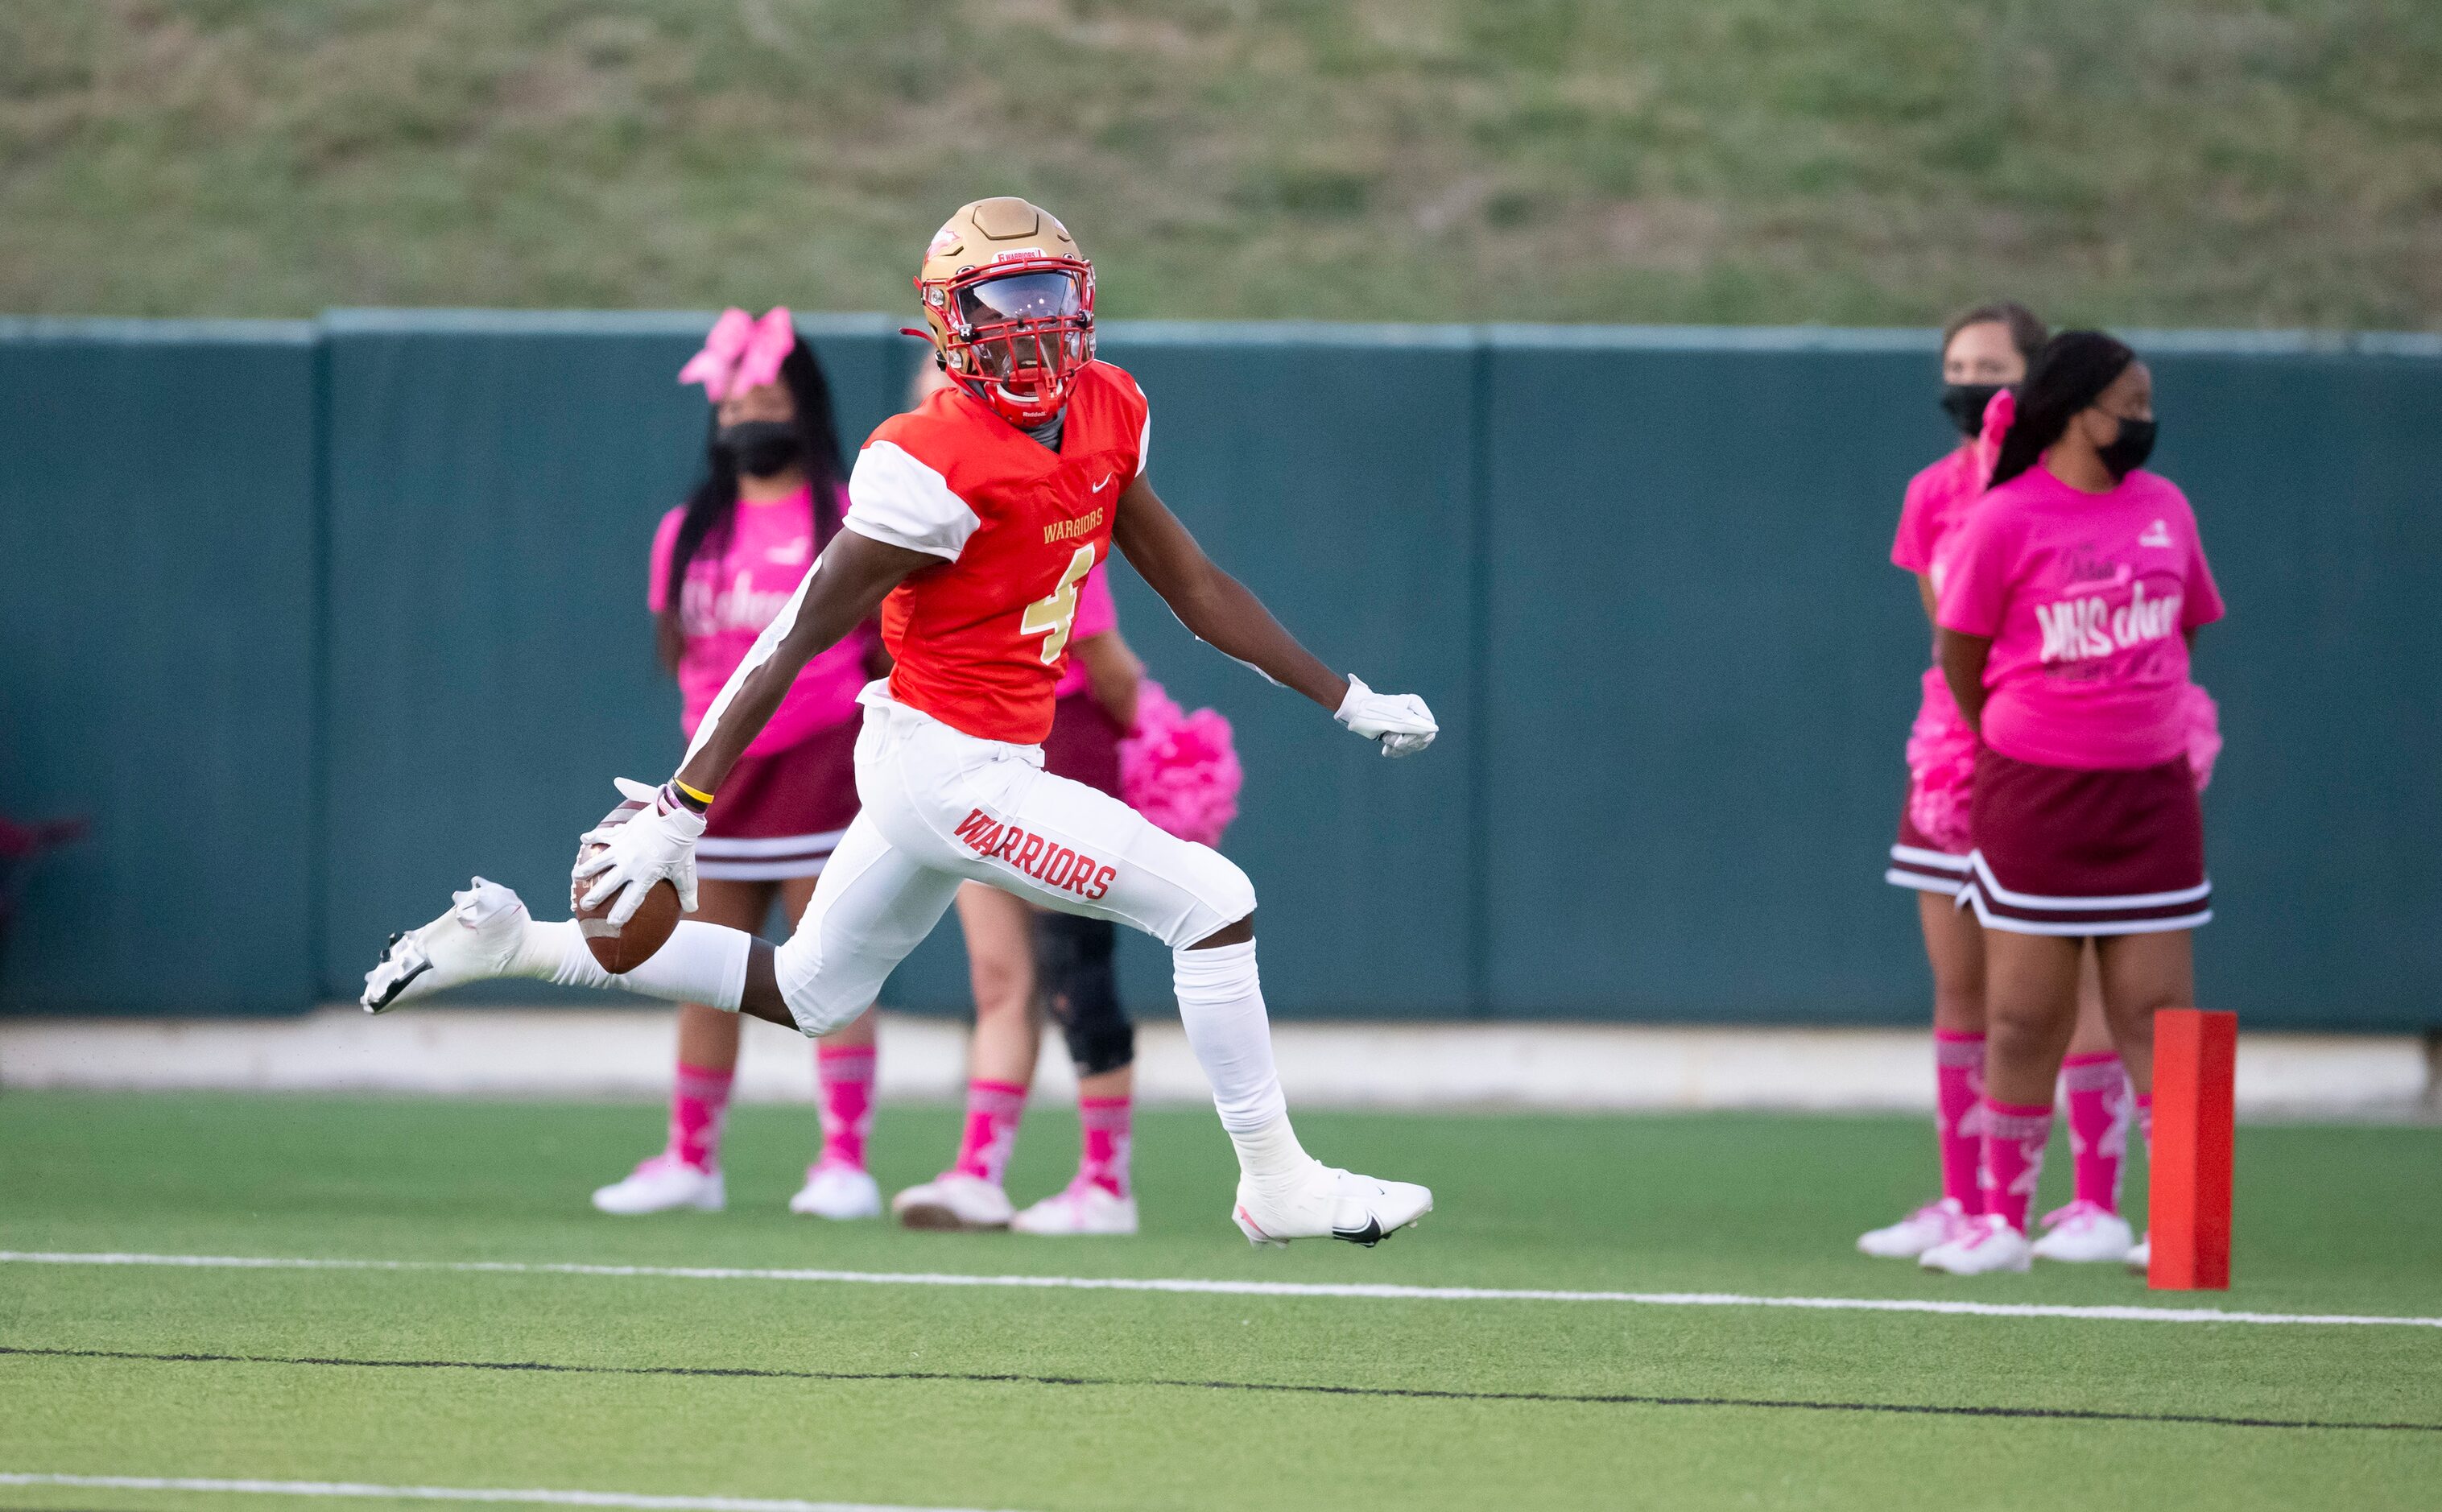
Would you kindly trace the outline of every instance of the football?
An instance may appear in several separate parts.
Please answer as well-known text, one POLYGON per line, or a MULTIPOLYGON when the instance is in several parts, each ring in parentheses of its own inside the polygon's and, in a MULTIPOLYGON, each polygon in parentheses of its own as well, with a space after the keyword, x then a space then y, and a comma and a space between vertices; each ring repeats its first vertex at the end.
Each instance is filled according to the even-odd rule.
MULTIPOLYGON (((628 973, 650 958, 671 936, 683 914, 675 886, 665 880, 655 884, 635 914, 623 928, 607 918, 616 895, 589 910, 579 902, 594 878, 572 881, 572 908, 589 949, 605 971, 616 975, 628 973)), ((579 863, 605 847, 594 845, 580 847, 579 863)))

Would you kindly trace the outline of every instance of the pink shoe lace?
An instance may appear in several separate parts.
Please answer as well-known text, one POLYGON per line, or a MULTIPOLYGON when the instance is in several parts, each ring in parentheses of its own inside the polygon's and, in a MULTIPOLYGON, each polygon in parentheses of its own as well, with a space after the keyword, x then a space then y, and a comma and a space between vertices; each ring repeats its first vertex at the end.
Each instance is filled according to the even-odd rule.
POLYGON ((631 1177, 658 1174, 665 1171, 682 1169, 694 1171, 700 1174, 708 1174, 710 1167, 695 1165, 674 1152, 666 1148, 640 1161, 631 1173, 631 1177))
POLYGON ((1082 1207, 1090 1192, 1101 1191, 1115 1197, 1123 1197, 1124 1193, 1113 1193, 1081 1171, 1073 1176, 1071 1182, 1052 1199, 1073 1210, 1082 1207))
POLYGON ((1960 1241, 1966 1248, 1973 1249, 2007 1231, 2012 1231, 2007 1220, 1997 1214, 1988 1213, 1964 1219, 1960 1241))
POLYGON ((2102 1217, 2114 1216, 2108 1211, 2092 1202, 2082 1199, 2074 1199, 2069 1203, 2044 1215, 2040 1221, 2045 1229, 2050 1230, 2069 1221, 2086 1217, 2102 1217))
POLYGON ((1977 1220, 1974 1216, 1953 1211, 1946 1204, 1946 1199, 1936 1199, 1912 1211, 1903 1222, 1912 1223, 1928 1218, 1940 1220, 1943 1226, 1943 1243, 1962 1238, 1977 1220))

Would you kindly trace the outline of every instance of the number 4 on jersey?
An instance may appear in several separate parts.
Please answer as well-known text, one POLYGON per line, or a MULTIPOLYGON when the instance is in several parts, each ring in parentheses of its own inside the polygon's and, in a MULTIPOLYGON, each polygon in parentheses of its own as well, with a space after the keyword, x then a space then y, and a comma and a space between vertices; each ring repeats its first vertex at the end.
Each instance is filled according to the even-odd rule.
POLYGON ((1095 566, 1095 550, 1091 544, 1079 545, 1050 594, 1027 606, 1021 621, 1021 635, 1047 635, 1041 650, 1041 662, 1048 666, 1056 664, 1065 650, 1079 606, 1080 585, 1095 566))

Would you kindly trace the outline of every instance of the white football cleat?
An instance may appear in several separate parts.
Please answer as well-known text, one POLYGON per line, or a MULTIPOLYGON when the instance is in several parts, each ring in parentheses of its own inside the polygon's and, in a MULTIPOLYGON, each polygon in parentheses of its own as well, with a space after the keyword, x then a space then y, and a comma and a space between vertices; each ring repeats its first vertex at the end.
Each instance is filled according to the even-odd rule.
POLYGON ((953 1171, 942 1174, 932 1181, 900 1192, 891 1202, 892 1211, 903 1228, 918 1230, 976 1230, 1008 1229, 1014 1215, 1013 1206, 1001 1186, 974 1175, 953 1171))
POLYGON ((810 1167, 804 1187, 792 1197, 787 1207, 793 1213, 841 1221, 877 1218, 883 1210, 877 1182, 866 1171, 841 1162, 826 1162, 810 1167))
POLYGON ((374 969, 367 973, 359 1005, 372 1014, 448 988, 506 975, 519 948, 529 915, 515 891, 477 876, 466 890, 453 893, 453 906, 439 918, 415 930, 392 935, 374 969))
POLYGON ((1080 1177, 1064 1191, 1044 1199, 1016 1213, 1009 1225, 1013 1231, 1037 1235, 1135 1235, 1139 1230, 1138 1211, 1133 1197, 1116 1194, 1103 1186, 1080 1177))
POLYGON ((725 1186, 719 1168, 701 1169, 665 1152, 642 1162, 624 1180, 597 1189, 591 1197, 593 1208, 614 1215, 638 1215, 681 1209, 718 1212, 725 1209, 725 1186))
POLYGON ((1936 1203, 1923 1206, 1893 1225, 1868 1231, 1856 1240, 1856 1248, 1865 1255, 1881 1258, 1918 1258, 1928 1250, 1959 1235, 1968 1217, 1956 1198, 1944 1198, 1936 1203))
POLYGON ((2031 1268, 2032 1249, 2028 1240, 2001 1216, 1988 1213, 1965 1220, 1959 1235, 1923 1253, 1919 1262, 1922 1266, 1961 1276, 1977 1275, 2003 1271, 2025 1273, 2031 1268))
POLYGON ((2124 1262, 2130 1271, 2142 1278, 2150 1274, 2150 1231, 2133 1245, 2124 1257, 2124 1262))
POLYGON ((2089 1202, 2075 1201, 2045 1216, 2046 1234, 2032 1245, 2032 1254, 2036 1258, 2073 1263, 2125 1262, 2136 1241, 2130 1225, 2119 1215, 2089 1202))
POLYGON ((1424 1186, 1368 1177, 1314 1161, 1289 1193, 1262 1193, 1242 1175, 1233 1212, 1234 1220, 1252 1245, 1278 1247, 1298 1239, 1330 1237, 1370 1248, 1399 1230, 1413 1226, 1432 1209, 1431 1193, 1424 1186))

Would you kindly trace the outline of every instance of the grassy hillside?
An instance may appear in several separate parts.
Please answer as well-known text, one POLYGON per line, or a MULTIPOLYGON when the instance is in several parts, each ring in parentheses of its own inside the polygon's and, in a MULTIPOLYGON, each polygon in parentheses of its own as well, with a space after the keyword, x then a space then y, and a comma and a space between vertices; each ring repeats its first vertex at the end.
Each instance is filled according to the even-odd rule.
POLYGON ((2433 0, 0 0, 0 311, 295 315, 336 303, 660 306, 787 301, 805 308, 900 308, 915 251, 963 197, 1013 190, 1053 204, 1103 264, 1107 313, 1126 316, 1921 322, 1984 290, 2015 290, 2063 317, 2152 324, 2442 327, 2442 5, 2433 0))

